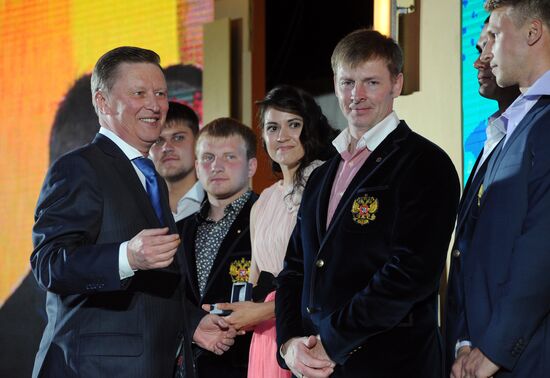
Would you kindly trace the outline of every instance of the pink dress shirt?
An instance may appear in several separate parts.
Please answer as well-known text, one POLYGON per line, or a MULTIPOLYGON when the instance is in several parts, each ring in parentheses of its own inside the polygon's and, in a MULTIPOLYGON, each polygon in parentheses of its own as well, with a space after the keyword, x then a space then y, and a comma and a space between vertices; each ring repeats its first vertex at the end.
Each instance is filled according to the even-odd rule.
POLYGON ((362 137, 357 141, 354 153, 349 153, 349 146, 352 138, 348 128, 342 131, 332 143, 341 156, 342 160, 340 163, 332 188, 328 207, 326 228, 328 228, 340 201, 347 188, 372 151, 393 131, 396 129, 400 121, 395 112, 391 112, 388 116, 362 135, 362 137))

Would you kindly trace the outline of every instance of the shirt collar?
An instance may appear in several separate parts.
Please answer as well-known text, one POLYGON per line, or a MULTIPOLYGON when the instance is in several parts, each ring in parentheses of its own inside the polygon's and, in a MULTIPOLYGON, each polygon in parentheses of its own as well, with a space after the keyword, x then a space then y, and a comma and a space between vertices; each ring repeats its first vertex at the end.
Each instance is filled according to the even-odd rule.
POLYGON ((126 155, 129 160, 134 160, 132 159, 143 157, 142 153, 134 147, 129 144, 109 129, 102 127, 100 127, 99 133, 105 136, 115 143, 122 151, 126 155))
MULTIPOLYGON (((252 192, 248 190, 235 200, 226 206, 224 210, 224 218, 230 213, 239 213, 242 209, 250 197, 252 192)), ((212 221, 208 216, 210 207, 210 204, 206 196, 197 215, 199 222, 212 221)))
POLYGON ((525 97, 537 96, 550 95, 550 70, 543 74, 540 78, 535 81, 532 86, 527 89, 523 95, 525 97))
POLYGON ((195 202, 201 203, 205 197, 203 188, 199 181, 196 181, 196 182, 188 191, 178 202, 178 209, 181 204, 183 204, 185 200, 191 200, 195 202))
MULTIPOLYGON (((400 121, 394 110, 389 115, 365 133, 363 135, 358 141, 356 147, 357 150, 367 147, 370 151, 374 151, 378 146, 390 133, 396 129, 400 121)), ((351 135, 348 127, 341 132, 332 142, 339 154, 346 152, 351 141, 351 135)))

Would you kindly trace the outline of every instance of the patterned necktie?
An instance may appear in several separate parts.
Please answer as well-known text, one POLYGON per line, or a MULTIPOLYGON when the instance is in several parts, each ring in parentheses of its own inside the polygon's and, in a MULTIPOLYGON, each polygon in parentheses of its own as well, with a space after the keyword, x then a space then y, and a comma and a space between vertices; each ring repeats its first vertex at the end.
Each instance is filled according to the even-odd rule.
POLYGON ((146 180, 146 188, 150 201, 162 227, 163 223, 163 213, 161 205, 159 187, 153 162, 147 158, 140 157, 140 158, 133 159, 133 162, 144 175, 146 180))

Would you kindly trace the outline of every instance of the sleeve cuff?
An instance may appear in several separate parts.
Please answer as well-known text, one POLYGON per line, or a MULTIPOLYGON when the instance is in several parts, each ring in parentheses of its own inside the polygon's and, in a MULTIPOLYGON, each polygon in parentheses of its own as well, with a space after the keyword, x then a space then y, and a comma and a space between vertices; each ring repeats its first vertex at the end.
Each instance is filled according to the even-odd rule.
POLYGON ((119 251, 119 272, 120 280, 124 280, 125 279, 133 276, 134 275, 134 271, 130 266, 127 255, 127 246, 128 242, 127 241, 120 244, 119 251))
POLYGON ((472 343, 468 340, 458 340, 455 346, 455 352, 454 356, 456 360, 459 350, 463 347, 472 347, 472 343))

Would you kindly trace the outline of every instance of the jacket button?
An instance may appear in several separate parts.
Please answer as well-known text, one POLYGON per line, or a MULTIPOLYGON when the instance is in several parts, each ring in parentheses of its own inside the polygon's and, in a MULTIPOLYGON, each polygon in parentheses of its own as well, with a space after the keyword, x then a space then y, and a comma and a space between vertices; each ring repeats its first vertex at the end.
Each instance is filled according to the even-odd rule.
POLYGON ((322 268, 324 265, 324 261, 322 259, 318 259, 316 262, 316 266, 319 268, 322 268))
POLYGON ((456 249, 452 251, 452 257, 457 258, 459 258, 461 254, 461 252, 457 249, 456 249))

